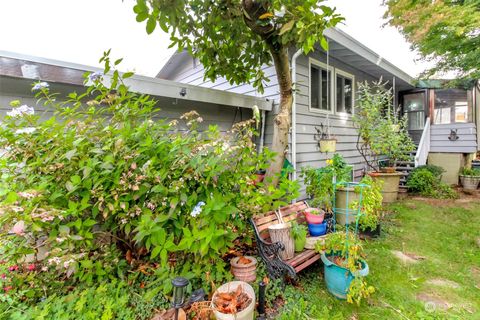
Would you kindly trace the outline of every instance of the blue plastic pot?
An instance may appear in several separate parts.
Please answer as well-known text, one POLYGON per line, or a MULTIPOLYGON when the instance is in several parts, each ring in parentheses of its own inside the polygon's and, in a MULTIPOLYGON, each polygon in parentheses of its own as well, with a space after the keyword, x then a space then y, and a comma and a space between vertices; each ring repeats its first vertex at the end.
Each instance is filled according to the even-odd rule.
POLYGON ((325 252, 321 254, 321 259, 324 265, 324 276, 327 289, 331 294, 340 299, 345 300, 347 296, 349 289, 351 281, 356 277, 364 277, 368 275, 369 271, 368 265, 365 261, 361 260, 362 268, 363 269, 353 273, 347 269, 339 266, 334 263, 327 258, 332 255, 325 256, 325 252))
POLYGON ((308 226, 309 232, 311 236, 321 236, 326 234, 327 228, 327 222, 325 219, 324 222, 320 224, 308 224, 308 226))

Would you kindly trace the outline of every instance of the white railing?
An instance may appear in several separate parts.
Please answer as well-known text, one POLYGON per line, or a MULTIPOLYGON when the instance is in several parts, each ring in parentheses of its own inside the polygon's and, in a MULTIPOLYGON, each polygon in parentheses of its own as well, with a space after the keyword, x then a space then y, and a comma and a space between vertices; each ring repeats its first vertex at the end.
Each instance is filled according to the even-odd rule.
POLYGON ((430 149, 430 119, 431 118, 427 117, 420 141, 416 152, 415 159, 415 167, 421 166, 426 164, 428 156, 430 149))

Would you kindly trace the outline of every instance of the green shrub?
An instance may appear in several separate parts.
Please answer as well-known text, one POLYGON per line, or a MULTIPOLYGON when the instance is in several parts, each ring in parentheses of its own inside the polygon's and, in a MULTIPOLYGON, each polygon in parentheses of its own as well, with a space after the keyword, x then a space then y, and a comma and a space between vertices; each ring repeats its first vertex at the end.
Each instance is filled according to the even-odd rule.
POLYGON ((421 166, 413 170, 408 177, 406 185, 409 191, 420 194, 427 197, 440 198, 456 198, 457 196, 456 192, 449 186, 441 181, 441 174, 445 171, 441 168, 436 166, 429 165, 427 166, 421 166))
POLYGON ((468 176, 480 176, 480 169, 474 168, 463 167, 460 171, 460 174, 468 176))
MULTIPOLYGON (((221 134, 216 125, 200 130, 202 119, 196 112, 185 113, 180 122, 151 121, 157 111, 155 99, 130 92, 123 81, 133 74, 113 72, 109 87, 102 84, 101 75, 89 76, 94 85, 88 87, 83 94, 71 93, 63 103, 45 86, 39 86, 38 98, 56 115, 46 121, 27 107, 17 107, 0 123, 0 144, 6 152, 0 159, 0 224, 2 228, 0 240, 0 260, 5 261, 4 268, 19 267, 19 271, 9 274, 8 283, 15 293, 34 302, 55 290, 54 284, 85 282, 90 284, 103 279, 124 277, 144 262, 149 263, 160 281, 154 289, 167 295, 171 290, 170 277, 184 275, 197 285, 208 288, 212 282, 219 283, 231 277, 227 263, 221 259, 239 237, 252 239, 247 217, 284 205, 297 195, 298 184, 283 178, 277 187, 255 183, 255 171, 267 167, 273 155, 267 150, 258 155, 253 140, 256 133, 254 120, 238 123, 227 133, 221 134), (36 265, 33 272, 26 272, 26 256, 36 265), (40 258, 40 249, 49 256, 40 258)), ((107 53, 103 58, 106 74, 112 68, 107 53)))

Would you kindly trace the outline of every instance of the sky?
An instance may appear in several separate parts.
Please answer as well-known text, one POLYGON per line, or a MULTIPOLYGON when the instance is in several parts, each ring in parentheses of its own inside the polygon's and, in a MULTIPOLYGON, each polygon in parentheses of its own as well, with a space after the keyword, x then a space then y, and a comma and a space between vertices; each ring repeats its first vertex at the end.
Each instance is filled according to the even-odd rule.
MULTIPOLYGON (((146 34, 144 23, 137 23, 132 9, 134 4, 134 0, 42 0, 0 0, 0 50, 100 67, 98 61, 104 51, 111 48, 113 58, 124 58, 121 69, 125 71, 134 71, 140 75, 155 76, 174 51, 174 49, 168 49, 169 37, 158 28, 150 35, 146 34)), ((328 0, 327 4, 337 7, 337 11, 345 17, 346 21, 340 28, 406 72, 413 76, 424 70, 427 64, 414 62, 418 55, 410 51, 409 45, 398 31, 391 27, 381 27, 385 22, 382 18, 385 8, 381 6, 382 0, 328 0)))

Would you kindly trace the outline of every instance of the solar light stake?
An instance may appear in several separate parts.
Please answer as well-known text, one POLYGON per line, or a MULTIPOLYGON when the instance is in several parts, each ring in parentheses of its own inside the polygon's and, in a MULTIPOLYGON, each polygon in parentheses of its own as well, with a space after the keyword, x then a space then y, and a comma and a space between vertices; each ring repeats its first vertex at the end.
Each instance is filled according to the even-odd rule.
POLYGON ((187 286, 189 282, 186 278, 181 277, 177 277, 172 280, 172 284, 174 288, 172 305, 175 310, 175 320, 178 320, 178 314, 179 310, 183 305, 185 301, 185 296, 186 286, 187 286))
POLYGON ((266 285, 262 280, 259 284, 259 301, 257 309, 258 313, 262 319, 265 314, 265 297, 266 285))

